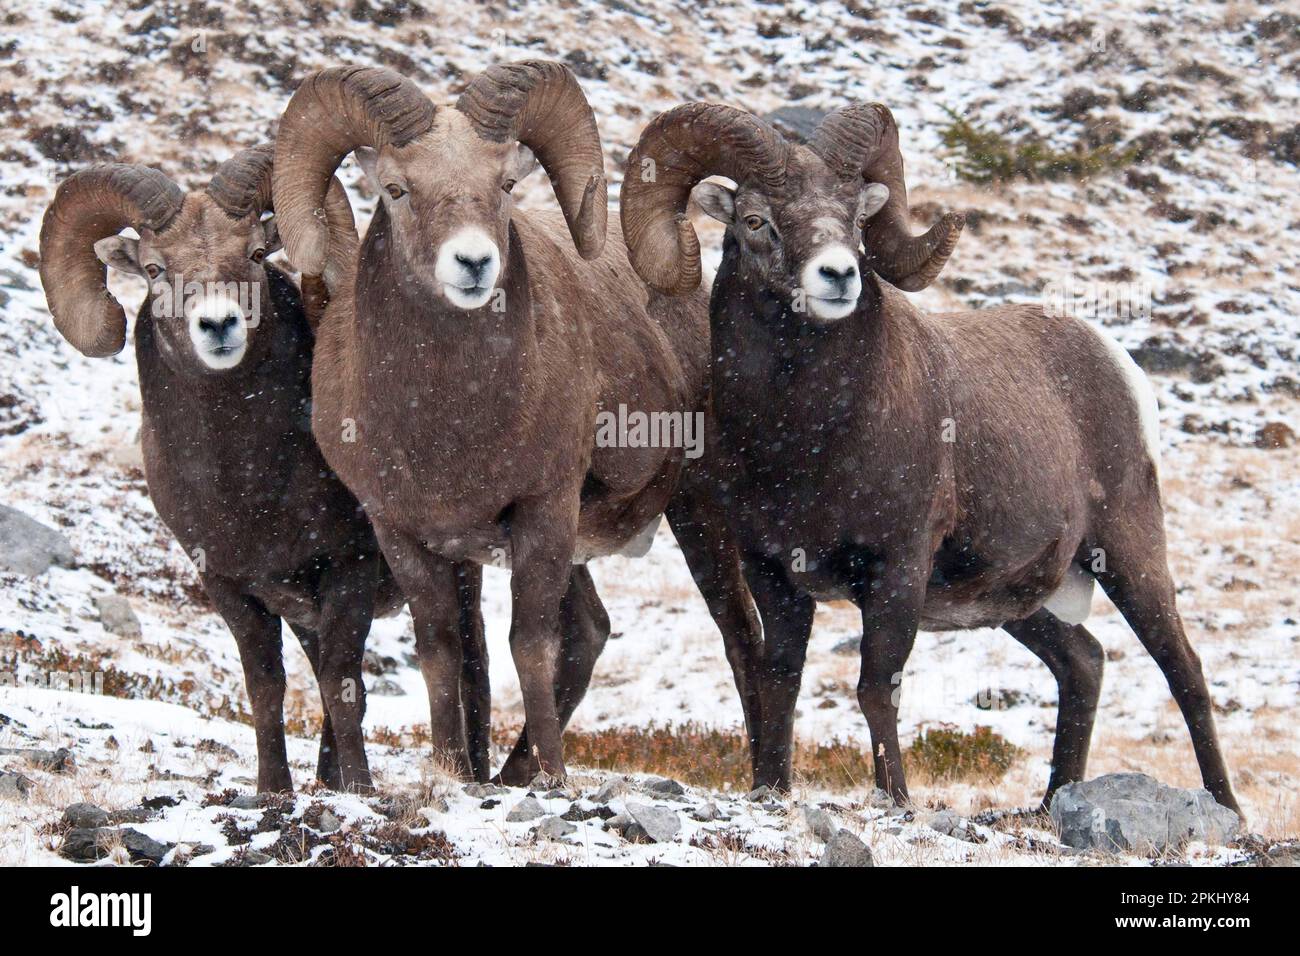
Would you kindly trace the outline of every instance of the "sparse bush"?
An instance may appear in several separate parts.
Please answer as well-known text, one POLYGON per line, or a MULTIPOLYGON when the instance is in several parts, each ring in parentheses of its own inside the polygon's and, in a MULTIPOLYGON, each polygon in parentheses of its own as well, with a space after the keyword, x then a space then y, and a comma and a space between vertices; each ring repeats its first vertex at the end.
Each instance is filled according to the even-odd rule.
POLYGON ((1019 179, 1034 181, 1087 178, 1132 164, 1138 158, 1138 149, 1131 145, 1119 147, 1106 142, 1089 148, 1085 141, 1086 131, 1080 134, 1070 149, 1056 150, 1036 134, 1026 132, 1017 138, 985 129, 954 111, 944 108, 951 120, 941 135, 944 145, 950 152, 955 173, 961 178, 976 183, 1004 182, 1019 179))
POLYGON ((986 726, 977 726, 973 732, 968 733, 950 725, 943 725, 925 730, 915 738, 905 757, 908 775, 918 775, 933 781, 970 780, 995 781, 1001 778, 1020 756, 1023 751, 986 726))

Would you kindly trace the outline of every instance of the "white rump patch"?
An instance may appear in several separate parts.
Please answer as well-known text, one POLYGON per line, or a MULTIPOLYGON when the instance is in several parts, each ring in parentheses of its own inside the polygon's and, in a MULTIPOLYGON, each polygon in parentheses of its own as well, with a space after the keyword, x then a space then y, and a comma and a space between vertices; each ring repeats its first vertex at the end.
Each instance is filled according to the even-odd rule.
POLYGON ((1076 564, 1071 563, 1061 584, 1049 597, 1043 607, 1063 622, 1074 625, 1083 623, 1090 615, 1095 583, 1094 578, 1076 564))
POLYGON ((1158 405, 1155 392, 1147 376, 1124 347, 1105 330, 1089 324, 1089 328, 1101 339, 1127 383, 1138 410, 1144 444, 1158 475, 1160 462, 1159 449, 1159 422, 1158 405))

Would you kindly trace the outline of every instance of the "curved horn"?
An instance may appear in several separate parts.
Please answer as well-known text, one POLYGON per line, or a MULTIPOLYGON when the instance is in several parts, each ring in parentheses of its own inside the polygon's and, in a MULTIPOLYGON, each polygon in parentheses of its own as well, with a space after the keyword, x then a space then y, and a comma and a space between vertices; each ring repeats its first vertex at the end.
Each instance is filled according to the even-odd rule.
POLYGON ((307 77, 292 96, 281 118, 272 173, 273 197, 280 233, 291 260, 306 274, 322 274, 329 257, 329 229, 326 196, 332 174, 344 156, 358 146, 404 145, 431 129, 436 108, 415 84, 389 69, 345 67, 320 71, 307 77))
POLYGON ((233 218, 242 218, 250 214, 258 216, 272 208, 271 174, 275 148, 270 143, 242 150, 220 165, 205 190, 221 209, 233 218))
POLYGON ((40 235, 40 276, 57 330, 79 351, 94 358, 118 353, 125 343, 126 319, 122 308, 106 289, 107 267, 98 261, 93 248, 95 242, 127 228, 161 230, 171 221, 182 205, 184 194, 167 176, 157 170, 139 165, 109 164, 94 166, 73 174, 60 185, 43 219, 40 235))
POLYGON ((477 76, 459 97, 455 108, 471 120, 480 135, 493 143, 517 140, 530 148, 548 174, 579 254, 588 261, 600 255, 605 241, 608 200, 603 169, 603 155, 594 114, 573 73, 561 63, 542 59, 492 66, 477 76))
MULTIPOLYGON (((265 144, 241 151, 221 165, 210 181, 206 191, 222 210, 233 217, 258 216, 267 211, 274 211, 272 184, 274 145, 265 144)), ((355 256, 358 244, 354 218, 346 192, 337 177, 331 177, 323 205, 328 237, 327 257, 321 274, 328 289, 335 293, 346 264, 355 256)))
POLYGON ((896 122, 888 108, 880 104, 855 104, 838 110, 827 116, 819 126, 809 145, 828 165, 846 177, 861 177, 870 182, 882 183, 889 188, 889 197, 884 207, 868 222, 865 232, 865 245, 872 268, 894 286, 905 291, 918 291, 930 284, 943 268, 962 231, 965 217, 950 212, 921 236, 913 236, 910 229, 903 165, 896 122))
POLYGON ((646 128, 628 158, 620 199, 622 227, 632 265, 644 281, 665 294, 680 295, 697 288, 701 277, 699 240, 685 213, 692 188, 710 175, 722 175, 737 181, 761 181, 766 188, 779 189, 784 182, 789 146, 775 129, 747 112, 722 105, 695 103, 680 106, 660 114, 646 128))

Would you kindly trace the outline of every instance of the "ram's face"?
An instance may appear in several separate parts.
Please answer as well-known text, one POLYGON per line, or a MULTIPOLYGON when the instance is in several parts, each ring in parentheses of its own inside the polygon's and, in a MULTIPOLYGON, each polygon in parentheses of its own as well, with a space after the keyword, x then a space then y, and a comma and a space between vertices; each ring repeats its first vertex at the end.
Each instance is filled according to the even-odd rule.
POLYGON ((833 175, 820 160, 805 151, 792 159, 784 187, 778 194, 743 183, 734 189, 708 181, 697 186, 694 195, 706 213, 725 224, 734 237, 743 273, 757 279, 763 286, 779 295, 796 312, 805 313, 816 323, 832 322, 846 317, 854 311, 862 288, 859 260, 862 250, 863 230, 869 218, 882 208, 889 194, 884 185, 849 181, 833 175))
POLYGON ((511 194, 517 182, 537 167, 532 152, 517 142, 497 143, 484 140, 460 113, 443 110, 431 131, 406 146, 356 151, 388 214, 395 250, 404 269, 431 292, 459 310, 473 311, 488 305, 506 271, 509 223, 513 205, 511 194))
POLYGON ((138 240, 116 235, 95 243, 96 254, 109 267, 143 277, 150 285, 150 307, 161 352, 172 368, 185 373, 216 374, 241 366, 253 345, 263 318, 270 313, 269 289, 263 259, 280 247, 274 224, 251 215, 233 219, 203 193, 190 193, 176 217, 162 231, 143 230, 138 240))

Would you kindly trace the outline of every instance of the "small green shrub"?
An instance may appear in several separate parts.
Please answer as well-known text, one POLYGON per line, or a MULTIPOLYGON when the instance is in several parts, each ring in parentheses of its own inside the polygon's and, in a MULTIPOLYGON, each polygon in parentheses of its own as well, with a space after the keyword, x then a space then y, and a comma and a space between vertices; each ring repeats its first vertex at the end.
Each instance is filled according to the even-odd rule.
POLYGON ((1022 754, 1021 750, 987 726, 977 726, 973 732, 968 733, 950 725, 941 725, 921 732, 914 740, 905 756, 905 764, 909 774, 921 774, 933 781, 956 780, 993 781, 1000 779, 1022 754))
POLYGON ((1090 148, 1078 141, 1068 150, 1056 150, 1035 134, 1026 133, 1016 139, 985 129, 951 109, 944 108, 951 120, 942 133, 943 143, 950 153, 956 174, 964 180, 979 183, 1005 182, 1016 179, 1033 181, 1087 178, 1132 164, 1138 157, 1139 149, 1132 145, 1118 148, 1107 143, 1090 148))

